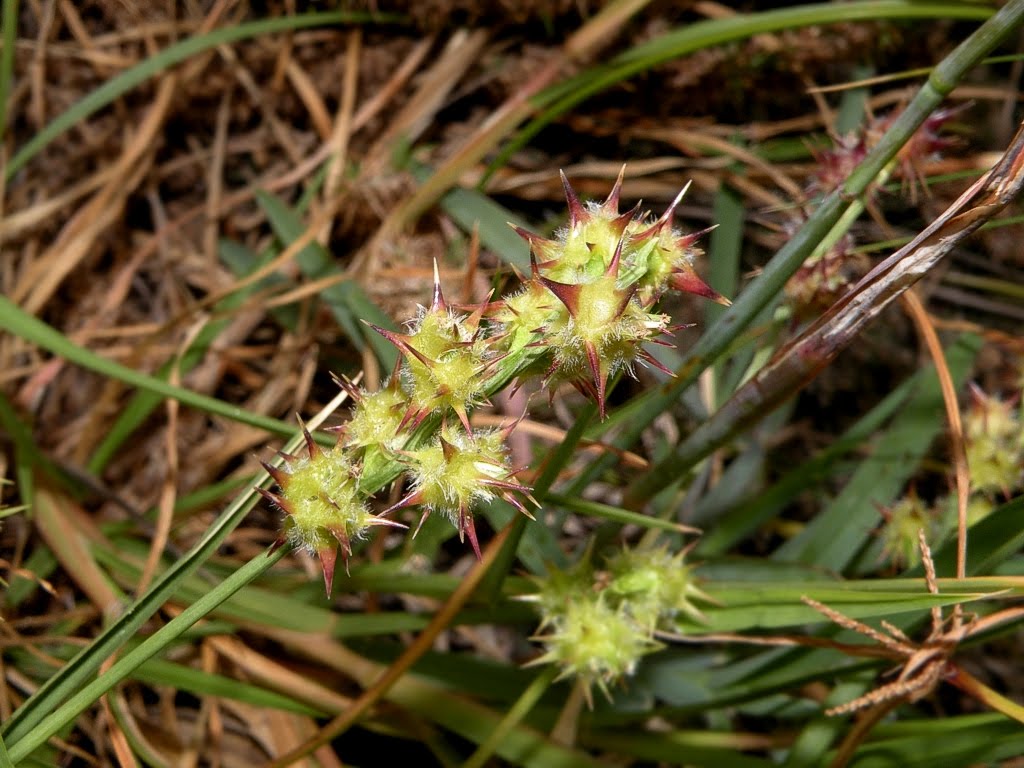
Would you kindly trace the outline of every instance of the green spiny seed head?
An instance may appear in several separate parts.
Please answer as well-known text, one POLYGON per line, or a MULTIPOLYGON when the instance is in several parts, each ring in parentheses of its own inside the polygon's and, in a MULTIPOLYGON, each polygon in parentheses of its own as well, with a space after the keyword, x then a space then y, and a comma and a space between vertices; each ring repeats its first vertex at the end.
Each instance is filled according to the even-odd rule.
POLYGON ((363 392, 356 398, 351 417, 345 428, 345 442, 347 446, 358 448, 380 445, 392 448, 401 437, 402 429, 402 421, 408 405, 408 397, 398 384, 399 379, 395 378, 381 389, 372 393, 363 392))
POLYGON ((563 174, 570 223, 550 240, 516 227, 515 230, 530 244, 533 276, 528 289, 513 298, 501 320, 514 338, 541 328, 543 337, 532 345, 550 349, 553 359, 545 380, 566 380, 597 401, 603 418, 605 414, 605 390, 608 378, 620 370, 631 371, 633 363, 641 359, 669 373, 641 347, 668 330, 668 318, 648 310, 669 287, 729 303, 699 279, 692 265, 698 251, 692 245, 701 234, 682 235, 672 227, 674 209, 682 199, 682 192, 662 217, 651 223, 635 209, 620 215, 618 208, 623 172, 603 204, 582 204, 563 174), (553 302, 536 285, 543 285, 562 305, 547 313, 553 302))
POLYGON ((582 592, 568 603, 564 612, 552 623, 550 633, 533 638, 545 644, 545 653, 532 663, 537 664, 550 663, 557 664, 562 670, 560 677, 575 677, 584 683, 589 699, 589 686, 595 684, 609 697, 609 687, 634 672, 641 657, 660 647, 644 628, 638 625, 627 612, 612 607, 601 594, 582 592))
POLYGON ((568 609, 570 604, 580 596, 594 591, 594 572, 588 555, 581 559, 574 567, 564 570, 551 567, 544 576, 530 577, 537 586, 537 592, 517 598, 523 601, 534 603, 540 615, 539 629, 542 630, 550 626, 557 626, 568 609))
POLYGON ((544 285, 562 302, 563 310, 554 315, 545 329, 545 346, 551 349, 554 358, 547 378, 568 381, 595 398, 604 417, 606 387, 609 377, 624 369, 630 372, 636 360, 644 360, 661 367, 643 348, 643 343, 654 339, 667 330, 667 318, 663 315, 646 312, 635 299, 635 290, 618 288, 616 277, 617 262, 613 262, 608 272, 586 283, 568 284, 542 278, 544 285))
POLYGON ((705 618, 695 601, 709 602, 710 598, 697 585, 692 566, 684 564, 686 549, 673 556, 665 547, 657 549, 623 550, 608 560, 607 567, 610 578, 607 591, 618 598, 638 623, 652 631, 671 628, 670 622, 680 613, 697 622, 703 622, 705 618))
POLYGON ((533 279, 525 282, 522 289, 502 301, 493 317, 503 328, 508 337, 508 349, 521 348, 536 337, 550 322, 557 313, 564 312, 564 308, 540 280, 533 279))
MULTIPOLYGON (((339 545, 346 565, 352 553, 351 541, 363 537, 370 527, 380 525, 405 528, 402 524, 371 514, 359 489, 355 469, 341 447, 326 452, 317 445, 308 431, 303 426, 308 452, 307 458, 286 457, 284 470, 263 462, 263 466, 280 487, 280 495, 258 488, 259 492, 288 515, 285 525, 287 538, 295 545, 317 555, 321 562, 327 594, 331 592, 335 564, 339 545)), ((285 543, 283 538, 277 545, 285 543)))
POLYGON ((1015 412, 1013 404, 986 394, 976 387, 972 387, 972 406, 968 409, 964 419, 965 447, 973 490, 985 493, 1010 493, 1020 485, 1024 468, 1024 429, 1015 412))
POLYGON ((528 515, 526 508, 512 493, 517 492, 529 497, 529 488, 514 481, 508 462, 505 441, 512 428, 467 433, 463 428, 444 427, 431 444, 423 448, 403 452, 412 480, 411 492, 388 511, 418 505, 424 508, 420 526, 430 513, 445 514, 457 528, 461 537, 468 537, 478 558, 480 554, 472 513, 474 507, 500 497, 528 515))
POLYGON ((340 451, 321 451, 314 457, 300 460, 290 468, 290 474, 283 488, 282 498, 286 501, 289 514, 289 535, 295 543, 317 553, 326 546, 337 545, 341 539, 359 538, 367 528, 371 514, 359 494, 351 466, 340 451))
POLYGON ((940 522, 937 518, 935 512, 913 494, 902 499, 890 508, 881 510, 885 523, 881 530, 881 540, 883 548, 883 556, 887 557, 893 565, 901 568, 916 565, 920 560, 919 535, 923 531, 926 539, 933 539, 940 531, 940 522))
POLYGON ((435 285, 433 302, 429 308, 422 309, 409 334, 400 334, 373 327, 395 345, 403 355, 402 380, 409 399, 401 424, 416 427, 429 414, 453 412, 468 426, 468 411, 483 400, 489 370, 497 359, 483 335, 480 324, 483 308, 468 316, 449 309, 443 298, 435 266, 435 285))

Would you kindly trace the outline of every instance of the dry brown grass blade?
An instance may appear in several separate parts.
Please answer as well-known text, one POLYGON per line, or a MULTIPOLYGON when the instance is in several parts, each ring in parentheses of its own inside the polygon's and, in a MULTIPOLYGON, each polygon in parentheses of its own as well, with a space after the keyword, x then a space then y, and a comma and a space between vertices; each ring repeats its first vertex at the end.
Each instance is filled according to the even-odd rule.
MULTIPOLYGON (((616 454, 624 466, 635 469, 643 470, 649 468, 649 462, 641 456, 631 451, 624 451, 613 446, 599 441, 585 441, 580 441, 580 449, 585 452, 600 455, 610 452, 616 454)), ((532 435, 554 443, 560 443, 565 440, 566 430, 551 425, 528 419, 524 419, 518 423, 517 431, 532 435)), ((474 425, 493 427, 500 427, 508 422, 508 418, 499 415, 475 412, 471 420, 474 425)))
MULTIPOLYGON (((167 414, 164 455, 166 468, 157 506, 158 511, 155 530, 136 590, 136 594, 143 594, 155 575, 168 540, 173 520, 179 474, 178 427, 179 402, 174 399, 167 399, 165 406, 167 414)), ((186 352, 202 328, 202 324, 197 324, 183 341, 176 360, 169 373, 169 382, 175 386, 181 386, 180 363, 182 355, 186 352)))
POLYGON ((625 22, 649 2, 649 0, 617 0, 610 3, 572 35, 563 46, 559 55, 541 66, 522 86, 519 91, 492 113, 489 117, 462 145, 462 149, 447 159, 413 195, 395 208, 381 226, 377 237, 387 239, 413 222, 428 209, 449 189, 456 184, 461 174, 479 161, 522 121, 536 111, 531 99, 542 90, 553 83, 569 67, 592 58, 612 40, 625 22))
MULTIPOLYGON (((111 696, 118 695, 116 689, 100 699, 101 708, 106 720, 106 732, 117 759, 118 765, 122 768, 137 768, 138 764, 126 735, 120 728, 114 715, 110 700, 111 696)), ((104 662, 100 669, 101 674, 105 673, 114 663, 117 657, 111 657, 104 662)))
POLYGON ((121 601, 104 574, 94 560, 88 546, 88 537, 83 533, 79 524, 84 515, 71 499, 40 485, 36 490, 34 508, 34 518, 38 529, 64 570, 101 613, 108 616, 113 615, 119 610, 121 601))
POLYGON ((129 194, 145 176, 152 159, 152 148, 155 137, 166 119, 177 84, 177 77, 170 76, 161 80, 156 96, 143 122, 121 154, 107 183, 77 215, 67 224, 58 240, 30 266, 12 292, 11 297, 30 313, 37 313, 53 295, 65 277, 75 269, 102 233, 120 216, 129 194))
MULTIPOLYGON (((333 157, 326 176, 323 192, 324 202, 336 196, 343 178, 348 159, 348 149, 357 94, 357 82, 362 41, 361 31, 357 28, 349 33, 341 98, 339 103, 338 110, 328 141, 333 157)), ((328 224, 321 232, 319 240, 326 248, 328 244, 330 229, 328 224)))
MULTIPOLYGON (((953 456, 957 490, 958 528, 956 578, 964 578, 966 574, 967 528, 967 508, 970 489, 970 480, 965 448, 962 422, 955 389, 942 346, 934 327, 924 306, 913 290, 908 290, 901 298, 908 313, 911 317, 935 365, 949 424, 950 436, 950 449, 953 456)), ((959 623, 961 619, 960 609, 957 605, 954 609, 954 622, 959 623)))
POLYGON ((230 662, 243 672, 246 678, 288 695, 295 699, 328 712, 342 712, 351 705, 352 699, 335 692, 328 687, 290 669, 282 664, 254 651, 237 638, 221 636, 212 636, 207 642, 226 660, 230 662))

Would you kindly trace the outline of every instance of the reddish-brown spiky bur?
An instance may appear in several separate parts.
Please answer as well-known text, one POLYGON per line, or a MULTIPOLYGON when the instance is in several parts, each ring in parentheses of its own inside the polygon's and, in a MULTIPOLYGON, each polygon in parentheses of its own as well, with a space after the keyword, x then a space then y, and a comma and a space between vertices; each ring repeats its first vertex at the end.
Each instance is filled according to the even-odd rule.
POLYGON ((471 411, 515 378, 541 372, 545 385, 565 380, 596 401, 604 418, 609 378, 622 369, 630 373, 636 361, 664 369, 644 348, 645 342, 666 343, 659 337, 672 329, 668 318, 653 309, 663 292, 674 289, 729 303, 699 278, 694 268, 697 234, 683 234, 674 228, 673 213, 683 193, 660 218, 652 221, 636 209, 618 212, 622 173, 603 204, 582 204, 563 174, 570 224, 550 240, 517 228, 531 246, 532 272, 521 291, 503 301, 456 307, 446 303, 436 268, 432 301, 400 332, 373 327, 401 352, 400 364, 382 390, 370 394, 341 379, 354 404, 350 421, 337 429, 338 445, 326 451, 308 439, 308 458, 286 457, 285 470, 270 470, 281 491, 263 494, 286 513, 286 537, 320 557, 329 591, 338 548, 347 564, 354 543, 373 525, 400 526, 385 515, 416 506, 420 511, 420 523, 434 511, 446 516, 480 556, 473 509, 499 497, 528 515, 523 499, 531 500, 530 489, 516 481, 503 447, 513 426, 493 432, 472 429, 471 411), (370 496, 400 473, 409 490, 380 517, 370 513, 370 496))
MULTIPOLYGON (((853 237, 848 232, 828 248, 815 253, 791 278, 785 288, 787 302, 798 321, 814 316, 833 304, 869 270, 869 259, 857 252, 853 237)), ((816 162, 808 187, 811 195, 826 194, 840 187, 859 164, 881 139, 899 114, 892 113, 869 121, 859 131, 836 138, 834 148, 812 153, 816 162)), ((956 141, 940 135, 940 131, 951 118, 966 107, 935 111, 897 154, 896 164, 913 202, 919 186, 925 188, 922 165, 938 153, 955 145, 956 141)), ((877 193, 877 185, 869 188, 867 205, 874 216, 880 218, 871 201, 877 193)), ((802 219, 795 218, 784 225, 784 230, 791 234, 802 225, 802 219)))

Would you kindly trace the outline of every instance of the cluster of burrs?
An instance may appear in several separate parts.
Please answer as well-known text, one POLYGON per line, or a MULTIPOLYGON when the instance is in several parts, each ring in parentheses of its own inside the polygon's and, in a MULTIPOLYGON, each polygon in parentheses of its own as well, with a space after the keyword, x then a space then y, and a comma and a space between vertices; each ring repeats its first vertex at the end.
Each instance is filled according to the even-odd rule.
POLYGON ((539 591, 519 599, 535 603, 541 616, 539 634, 533 639, 544 644, 545 652, 530 664, 555 664, 561 668, 560 678, 573 677, 579 681, 588 700, 592 686, 597 686, 606 697, 610 697, 610 687, 633 673, 642 657, 661 648, 656 636, 663 631, 674 635, 678 630, 675 623, 680 614, 698 623, 705 619, 696 603, 712 601, 697 585, 692 566, 685 563, 686 549, 674 555, 664 548, 625 549, 604 560, 602 569, 594 568, 589 555, 570 572, 554 571, 542 579, 535 579, 539 591))
POLYGON ((374 526, 407 527, 388 516, 405 508, 422 509, 418 529, 432 512, 446 516, 480 556, 473 510, 499 497, 529 516, 523 500, 532 501, 529 488, 516 480, 517 471, 510 466, 506 441, 518 422, 496 430, 475 430, 471 424, 471 412, 517 378, 516 387, 536 375, 550 391, 565 381, 595 401, 605 418, 608 381, 619 372, 633 373, 634 363, 650 364, 670 374, 644 347, 644 343, 669 344, 661 337, 675 329, 654 307, 664 292, 674 289, 729 303, 700 279, 694 270, 695 242, 704 233, 682 234, 673 227, 673 213, 684 193, 654 222, 637 207, 621 215, 618 211, 622 172, 604 203, 583 205, 562 174, 569 210, 569 224, 549 239, 515 228, 531 247, 531 273, 519 291, 502 300, 467 306, 446 303, 436 269, 432 302, 400 333, 373 327, 401 352, 396 369, 380 391, 366 392, 341 379, 353 402, 350 420, 336 429, 339 439, 333 449, 320 449, 307 432, 308 456, 284 456, 284 469, 266 467, 281 489, 263 494, 287 514, 282 544, 287 539, 319 556, 329 593, 339 547, 347 567, 353 544, 374 526), (380 478, 398 478, 407 490, 398 503, 375 515, 370 508, 380 478))
MULTIPOLYGON (((870 259, 858 250, 858 245, 851 233, 847 232, 825 248, 817 249, 794 274, 784 287, 787 303, 798 319, 806 320, 831 307, 865 274, 870 266, 870 259)), ((827 194, 842 186, 857 167, 880 141, 899 115, 898 110, 889 114, 868 119, 859 130, 840 136, 834 136, 832 148, 812 152, 815 163, 806 191, 813 197, 827 194)), ((897 154, 891 170, 897 172, 908 192, 911 202, 916 202, 918 189, 927 190, 924 165, 957 144, 956 140, 941 133, 946 124, 968 105, 939 110, 930 115, 897 154)), ((877 180, 871 184, 865 197, 867 209, 878 223, 885 224, 875 202, 880 190, 877 180)), ((806 218, 795 212, 782 229, 790 235, 800 228, 806 218)), ((910 546, 916 548, 916 538, 910 546)))

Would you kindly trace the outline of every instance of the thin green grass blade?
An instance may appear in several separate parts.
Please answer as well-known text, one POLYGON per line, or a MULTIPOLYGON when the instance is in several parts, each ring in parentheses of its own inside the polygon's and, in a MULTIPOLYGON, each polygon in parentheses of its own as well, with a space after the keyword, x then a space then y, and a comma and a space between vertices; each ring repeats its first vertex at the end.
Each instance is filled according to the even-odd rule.
POLYGON ((675 730, 663 733, 632 729, 626 732, 611 730, 595 730, 585 734, 584 741, 587 746, 617 754, 629 755, 632 759, 660 764, 677 765, 683 760, 687 766, 714 768, 769 768, 776 765, 775 761, 743 753, 743 735, 729 732, 695 731, 675 730), (730 741, 737 746, 730 747, 730 741))
MULTIPOLYGON (((411 675, 403 678, 387 695, 388 699, 413 712, 432 721, 477 744, 482 744, 501 724, 503 713, 499 713, 426 682, 416 676, 411 675)), ((530 768, 606 768, 605 764, 585 752, 556 744, 534 729, 520 724, 512 729, 504 740, 496 748, 496 754, 510 762, 530 768)))
POLYGON ((185 405, 235 421, 259 428, 276 435, 290 435, 294 433, 294 426, 279 420, 251 412, 217 399, 174 386, 156 377, 141 373, 99 355, 75 344, 55 329, 24 311, 5 296, 0 296, 0 328, 12 333, 76 364, 100 374, 148 391, 163 397, 174 399, 185 405))
MULTIPOLYGON (((921 459, 945 424, 936 414, 943 414, 943 404, 938 382, 934 374, 921 379, 918 391, 900 412, 882 438, 876 441, 874 456, 869 456, 846 485, 842 493, 797 536, 781 546, 772 557, 777 560, 816 564, 841 572, 852 561, 870 536, 880 517, 877 505, 889 505, 902 493, 907 482, 917 470, 921 459)), ((950 348, 947 360, 954 383, 958 387, 964 382, 982 342, 978 337, 967 336, 950 348)))
MULTIPOLYGON (((884 738, 885 730, 879 726, 869 742, 859 746, 851 762, 859 768, 891 768, 895 765, 905 768, 960 768, 967 765, 996 765, 1024 754, 1024 733, 1019 724, 1007 718, 970 723, 967 727, 957 727, 959 718, 947 715, 935 721, 934 725, 943 727, 939 730, 924 727, 916 734, 884 738)), ((918 720, 904 725, 911 727, 928 722, 918 720)))
POLYGON ((12 91, 14 58, 17 35, 17 24, 19 16, 19 0, 4 0, 2 11, 2 51, 0 51, 0 139, 6 143, 6 133, 8 118, 7 109, 8 101, 12 91))
POLYGON ((687 533, 687 528, 675 522, 633 512, 609 505, 554 493, 548 493, 545 498, 553 504, 560 506, 577 513, 599 518, 624 525, 635 525, 645 528, 676 533, 687 533))
POLYGON ((813 458, 775 482, 771 487, 742 503, 736 504, 732 510, 719 517, 700 540, 695 550, 696 557, 711 557, 724 555, 737 543, 767 522, 800 494, 836 472, 838 462, 845 456, 861 447, 897 410, 904 403, 926 372, 922 371, 900 385, 837 440, 813 458))
MULTIPOLYGON (((165 649, 194 624, 210 613, 233 594, 275 564, 290 550, 283 546, 277 552, 255 558, 244 565, 223 582, 215 586, 133 650, 127 652, 106 671, 84 685, 61 706, 15 741, 14 727, 9 728, 10 758, 16 763, 24 759, 56 733, 74 721, 78 716, 115 685, 129 675, 143 663, 165 649)), ((98 644, 94 643, 88 647, 93 649, 98 644)))
POLYGON ((518 236, 509 223, 526 228, 527 224, 518 217, 480 192, 463 188, 454 188, 441 198, 441 207, 465 232, 470 233, 476 228, 482 245, 497 255, 504 261, 520 270, 524 274, 528 274, 530 268, 528 244, 518 236))
MULTIPOLYGON (((719 226, 711 233, 708 247, 709 285, 726 297, 736 295, 739 283, 746 208, 743 196, 723 182, 715 194, 713 206, 713 222, 719 226)), ((726 383, 727 368, 724 361, 720 360, 715 364, 715 407, 724 401, 738 383, 738 379, 726 383)), ((704 307, 704 326, 712 326, 727 309, 717 303, 707 302, 704 307)), ((746 368, 747 362, 741 359, 732 362, 733 371, 746 368)))
MULTIPOLYGON (((183 557, 175 561, 167 571, 157 577, 147 592, 135 600, 130 607, 74 658, 43 684, 0 727, 9 744, 19 740, 32 729, 38 727, 61 702, 91 679, 102 664, 116 653, 171 596, 185 579, 214 553, 229 534, 257 503, 259 495, 251 488, 238 496, 211 525, 201 540, 183 557)), ((302 435, 294 435, 284 448, 286 452, 294 452, 303 441, 302 435)), ((258 475, 260 485, 267 485, 271 479, 265 471, 258 475)))
MULTIPOLYGON (((383 369, 389 371, 394 367, 398 353, 393 345, 361 321, 369 322, 386 329, 398 330, 391 318, 373 303, 358 284, 351 280, 344 280, 323 289, 319 295, 330 309, 335 318, 359 350, 368 342, 381 363, 383 369)), ((287 246, 301 236, 306 228, 300 217, 277 197, 259 190, 256 196, 279 240, 287 246)), ((301 250, 295 260, 307 278, 314 280, 342 274, 330 253, 316 242, 312 242, 301 250)))
MULTIPOLYGON (((218 256, 237 278, 245 278, 267 263, 274 257, 274 251, 271 247, 258 255, 240 243, 222 237, 218 243, 218 256)), ((298 306, 273 307, 270 311, 270 315, 281 327, 293 332, 298 328, 299 317, 298 306)), ((290 282, 283 276, 274 272, 257 282, 255 286, 257 291, 275 292, 285 290, 290 282)))
POLYGON ((539 673, 518 699, 508 708, 504 717, 488 737, 464 763, 462 768, 483 768, 513 727, 519 724, 535 705, 550 686, 559 672, 557 667, 552 666, 539 673))
POLYGON ((14 764, 8 753, 2 736, 0 736, 0 768, 14 768, 14 764))
MULTIPOLYGON (((218 302, 214 308, 215 317, 198 332, 192 342, 177 361, 165 363, 155 375, 161 379, 168 379, 173 364, 183 375, 198 365, 219 336, 231 324, 230 314, 242 306, 247 299, 266 287, 268 279, 246 286, 218 302)), ((162 397, 153 391, 142 390, 136 392, 125 406, 89 459, 87 469, 95 475, 99 475, 116 453, 119 448, 162 402, 162 397)))
POLYGON ((109 80, 70 107, 41 130, 14 155, 4 172, 4 178, 7 182, 47 145, 71 127, 147 80, 196 55, 220 46, 263 35, 329 25, 350 23, 361 24, 374 22, 395 23, 404 20, 400 16, 384 14, 371 14, 342 11, 333 11, 270 18, 218 29, 203 35, 196 35, 170 46, 109 80))
POLYGON ((236 701, 256 707, 297 713, 313 717, 323 717, 325 712, 286 695, 229 677, 205 672, 201 670, 158 659, 150 659, 132 672, 131 679, 152 685, 169 687, 177 690, 191 693, 199 697, 212 696, 236 701))
MULTIPOLYGON (((1002 564, 1019 553, 1024 545, 1024 527, 1021 523, 1024 518, 1024 496, 1019 496, 994 510, 987 516, 970 527, 968 537, 968 556, 966 572, 972 576, 992 573, 1002 564)), ((938 574, 952 574, 956 572, 956 541, 950 541, 933 556, 938 574)), ((908 575, 919 576, 921 570, 919 566, 911 571, 908 575)))
POLYGON ((755 629, 793 627, 829 623, 828 618, 801 602, 803 595, 812 598, 852 618, 862 619, 925 612, 933 606, 948 606, 997 596, 1001 598, 1024 592, 1019 584, 1003 579, 996 585, 965 580, 946 587, 939 595, 929 594, 922 580, 890 582, 797 583, 719 582, 706 585, 706 590, 720 605, 702 606, 702 611, 707 617, 705 622, 696 622, 686 619, 680 619, 689 632, 737 632, 755 629))

